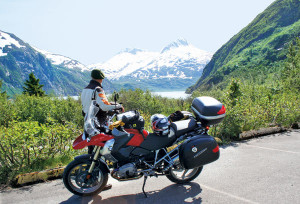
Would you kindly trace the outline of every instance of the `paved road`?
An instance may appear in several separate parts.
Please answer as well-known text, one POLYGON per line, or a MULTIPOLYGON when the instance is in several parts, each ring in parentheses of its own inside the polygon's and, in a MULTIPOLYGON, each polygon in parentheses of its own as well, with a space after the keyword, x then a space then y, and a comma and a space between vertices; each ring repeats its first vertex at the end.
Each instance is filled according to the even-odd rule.
POLYGON ((75 203, 115 203, 179 203, 273 203, 300 203, 300 131, 295 131, 268 136, 237 143, 221 148, 221 155, 219 160, 211 164, 206 165, 199 177, 189 184, 183 185, 178 185, 174 184, 164 177, 154 178, 148 179, 146 190, 150 198, 145 198, 141 191, 143 180, 139 180, 126 182, 118 182, 112 179, 109 181, 114 185, 111 190, 103 192, 99 195, 92 197, 87 197, 83 198, 73 195, 64 188, 61 180, 57 180, 16 189, 12 189, 1 192, 0 203, 6 204, 13 203, 60 203, 64 204, 75 203))

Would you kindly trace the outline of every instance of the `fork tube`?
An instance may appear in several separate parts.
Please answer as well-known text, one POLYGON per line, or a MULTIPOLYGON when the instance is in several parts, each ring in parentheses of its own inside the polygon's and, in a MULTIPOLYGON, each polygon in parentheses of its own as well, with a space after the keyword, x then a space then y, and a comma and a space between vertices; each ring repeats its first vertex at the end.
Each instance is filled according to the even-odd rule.
POLYGON ((89 169, 88 173, 91 174, 95 166, 97 159, 98 159, 101 147, 97 146, 96 146, 95 150, 96 148, 96 153, 94 155, 92 163, 89 169))

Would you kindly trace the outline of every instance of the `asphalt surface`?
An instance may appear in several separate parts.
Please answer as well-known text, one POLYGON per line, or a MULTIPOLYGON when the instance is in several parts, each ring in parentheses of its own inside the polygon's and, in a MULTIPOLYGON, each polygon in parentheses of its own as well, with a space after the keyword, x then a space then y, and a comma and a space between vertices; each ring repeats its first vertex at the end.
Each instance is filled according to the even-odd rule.
POLYGON ((148 193, 149 197, 145 198, 142 192, 143 179, 133 181, 121 182, 111 179, 108 181, 114 186, 111 190, 102 192, 97 196, 81 198, 70 193, 64 186, 61 180, 57 180, 16 189, 6 189, 0 193, 0 204, 19 203, 37 203, 41 204, 48 203, 76 204, 91 203, 155 203, 254 203, 300 203, 300 130, 291 132, 287 132, 236 143, 220 148, 221 153, 220 159, 213 163, 204 166, 202 173, 191 183, 184 185, 178 185, 174 184, 165 177, 153 178, 148 179, 145 189, 148 193))

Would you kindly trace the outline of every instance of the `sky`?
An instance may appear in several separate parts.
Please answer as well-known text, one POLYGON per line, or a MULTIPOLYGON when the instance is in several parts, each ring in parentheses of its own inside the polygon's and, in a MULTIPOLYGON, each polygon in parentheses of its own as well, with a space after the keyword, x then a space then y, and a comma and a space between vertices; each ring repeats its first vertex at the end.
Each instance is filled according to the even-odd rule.
POLYGON ((43 50, 62 55, 75 59, 86 65, 104 62, 126 48, 138 48, 150 51, 160 51, 170 43, 180 38, 184 38, 191 44, 203 50, 214 53, 232 37, 249 24, 256 16, 267 8, 275 0, 0 0, 0 30, 14 34, 31 45, 43 50))

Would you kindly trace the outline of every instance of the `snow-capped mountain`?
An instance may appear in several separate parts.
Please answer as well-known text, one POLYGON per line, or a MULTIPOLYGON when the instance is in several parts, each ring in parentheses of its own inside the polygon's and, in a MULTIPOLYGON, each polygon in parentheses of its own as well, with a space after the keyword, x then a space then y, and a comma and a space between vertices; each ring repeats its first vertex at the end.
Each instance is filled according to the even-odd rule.
MULTIPOLYGON (((44 85, 44 89, 48 93, 54 93, 58 95, 79 95, 81 91, 88 83, 90 79, 90 72, 88 72, 86 67, 75 60, 59 55, 49 53, 36 48, 34 48, 13 34, 5 32, 0 30, 0 78, 3 82, 2 87, 2 91, 6 90, 9 95, 21 93, 23 89, 24 81, 29 78, 27 77, 32 71, 36 77, 40 79, 40 83, 44 85)), ((113 91, 113 86, 107 79, 105 82, 106 91, 109 92, 113 91)))
POLYGON ((121 77, 127 76, 128 75, 140 69, 141 68, 145 67, 150 63, 157 57, 158 57, 159 53, 154 52, 150 52, 137 49, 127 49, 125 50, 120 52, 120 53, 113 57, 103 64, 95 64, 87 66, 91 69, 96 68, 97 68, 102 70, 105 74, 107 78, 113 80, 117 80, 121 77))
POLYGON ((0 79, 4 82, 2 88, 12 95, 16 93, 21 93, 24 82, 28 77, 29 73, 33 72, 40 79, 40 83, 44 85, 44 89, 48 92, 65 95, 75 95, 81 92, 81 89, 87 84, 90 79, 90 69, 97 68, 103 70, 109 80, 104 80, 104 86, 108 92, 112 91, 114 87, 118 89, 125 88, 138 88, 154 90, 183 90, 195 83, 201 75, 203 67, 208 63, 211 58, 212 54, 199 49, 188 43, 185 39, 180 39, 163 48, 161 52, 154 52, 138 49, 125 49, 104 63, 91 65, 87 67, 79 62, 68 57, 44 51, 38 48, 34 48, 11 33, 0 31, 0 79))
POLYGON ((33 47, 35 50, 43 54, 48 59, 49 59, 52 64, 59 66, 65 67, 71 69, 78 69, 82 71, 89 71, 88 67, 84 65, 78 61, 62 55, 58 54, 54 54, 47 51, 42 50, 35 47, 33 47))
POLYGON ((171 43, 162 50, 161 53, 168 51, 171 49, 172 49, 184 46, 189 46, 189 43, 184 39, 181 38, 171 43))
POLYGON ((179 39, 163 48, 161 52, 153 52, 137 49, 127 49, 121 52, 106 62, 101 64, 96 64, 87 66, 91 69, 96 68, 103 70, 108 79, 115 83, 122 85, 128 85, 124 88, 136 88, 138 87, 149 88, 153 90, 170 89, 174 88, 179 89, 184 89, 198 80, 202 73, 203 68, 210 60, 213 54, 199 49, 190 44, 185 39, 179 39), (170 87, 170 83, 166 82, 172 80, 172 85, 175 87, 170 87))
POLYGON ((15 39, 9 34, 2 31, 0 31, 0 56, 5 56, 8 54, 4 51, 6 47, 6 49, 12 49, 13 47, 22 48, 22 47, 24 48, 25 46, 20 44, 20 42, 15 39))

